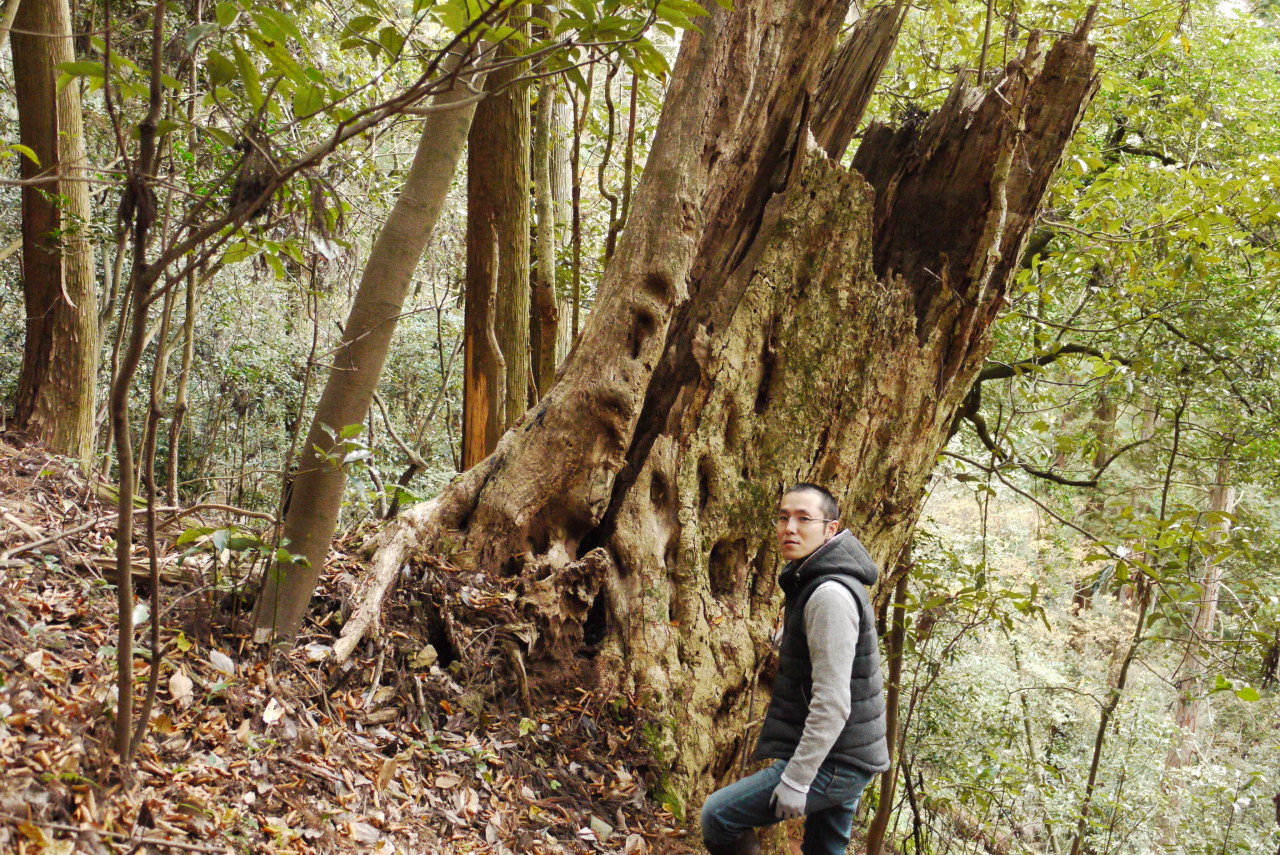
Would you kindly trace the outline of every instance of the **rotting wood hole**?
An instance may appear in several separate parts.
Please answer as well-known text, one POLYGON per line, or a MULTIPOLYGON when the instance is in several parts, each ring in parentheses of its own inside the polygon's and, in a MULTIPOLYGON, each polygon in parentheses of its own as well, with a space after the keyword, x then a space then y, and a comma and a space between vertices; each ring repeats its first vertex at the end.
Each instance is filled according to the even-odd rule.
POLYGON ((643 308, 636 308, 635 313, 635 319, 630 338, 630 355, 632 359, 638 358, 640 351, 644 344, 657 328, 657 320, 651 312, 643 308))
POLYGON ((725 416, 724 443, 727 450, 731 450, 737 449, 739 438, 739 416, 736 403, 731 399, 727 401, 725 416))
POLYGON ((744 538, 730 540, 726 539, 718 541, 712 548, 708 562, 708 575, 711 592, 716 598, 723 598, 732 594, 742 577, 740 570, 746 563, 747 544, 744 538))
POLYGON ((714 486, 715 471, 713 459, 709 455, 705 455, 700 458, 698 465, 698 506, 700 511, 705 511, 710 499, 714 486))
POLYGON ((651 272, 642 279, 642 286, 643 290, 656 298, 665 305, 672 299, 673 291, 671 284, 667 277, 659 273, 651 272))
POLYGON ((602 592, 595 597, 583 623, 583 642, 578 655, 583 658, 594 659, 599 651, 599 645, 606 638, 608 630, 607 606, 602 592))
POLYGON ((743 748, 743 740, 741 736, 734 738, 732 742, 717 753, 716 758, 710 769, 711 779, 717 781, 723 780, 732 768, 740 752, 743 748))
POLYGON ((437 664, 443 668, 454 662, 457 658, 457 652, 450 637, 448 630, 437 603, 433 601, 426 601, 416 608, 425 631, 426 640, 435 650, 437 654, 437 664))
POLYGON ((754 405, 754 411, 756 415, 761 415, 768 407, 777 360, 775 349, 774 332, 778 320, 775 318, 771 324, 770 329, 762 345, 761 360, 761 373, 754 405))
POLYGON ((665 475, 661 472, 654 470, 650 476, 650 502, 653 507, 657 509, 665 509, 669 503, 670 497, 670 492, 665 475))

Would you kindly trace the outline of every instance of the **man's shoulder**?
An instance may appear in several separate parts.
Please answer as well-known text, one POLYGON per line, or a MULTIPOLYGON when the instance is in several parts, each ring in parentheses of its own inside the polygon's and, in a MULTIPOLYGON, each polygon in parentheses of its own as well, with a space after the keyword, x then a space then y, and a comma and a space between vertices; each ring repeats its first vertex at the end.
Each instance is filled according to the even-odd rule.
POLYGON ((854 593, 849 583, 860 585, 856 580, 850 579, 846 582, 838 578, 830 578, 821 582, 815 587, 806 604, 806 611, 813 608, 846 606, 855 609, 857 604, 854 593))

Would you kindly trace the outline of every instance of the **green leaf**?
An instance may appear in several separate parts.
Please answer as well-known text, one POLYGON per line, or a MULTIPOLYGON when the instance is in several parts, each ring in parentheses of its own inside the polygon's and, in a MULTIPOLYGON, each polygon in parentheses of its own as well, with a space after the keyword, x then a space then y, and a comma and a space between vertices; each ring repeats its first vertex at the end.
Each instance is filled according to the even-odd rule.
POLYGON ((296 83, 305 83, 306 79, 304 72, 282 40, 269 38, 260 33, 250 33, 250 40, 255 46, 269 61, 274 69, 296 83))
POLYGON ((223 85, 236 77, 237 72, 236 65, 219 52, 215 51, 210 51, 206 58, 205 64, 207 77, 211 85, 216 86, 223 85))
POLYGON ((212 534, 212 542, 216 551, 220 553, 227 548, 229 539, 231 533, 229 529, 217 529, 212 534))
POLYGON ((287 279, 287 273, 278 255, 277 254, 268 252, 263 255, 265 260, 275 276, 279 280, 283 280, 287 279))
POLYGON ((569 79, 578 89, 580 93, 585 94, 588 92, 588 87, 587 82, 579 67, 575 65, 569 67, 565 70, 565 74, 569 79))
POLYGON ((390 57, 394 58, 399 55, 404 43, 404 36, 394 27, 388 26, 383 28, 379 31, 378 40, 379 43, 390 57))
POLYGON ((364 426, 362 423, 353 423, 343 427, 338 435, 338 440, 344 440, 353 438, 358 436, 363 432, 364 426))
POLYGON ((328 100, 325 88, 313 83, 306 83, 299 86, 294 96, 292 104, 295 117, 302 118, 313 115, 321 111, 328 100))
POLYGON ((230 28, 240 14, 240 8, 234 2, 222 2, 217 4, 215 11, 215 17, 219 26, 226 28, 230 28))
POLYGON ((347 38, 360 35, 367 31, 380 22, 381 18, 371 15, 361 15, 351 19, 345 25, 340 35, 343 38, 347 38))
POLYGON ((250 258, 257 254, 257 249, 252 247, 246 242, 242 241, 228 247, 224 252, 219 264, 231 264, 240 262, 250 258))
POLYGON ((207 126, 203 126, 201 129, 227 148, 234 148, 237 142, 235 137, 231 134, 223 129, 207 126))
POLYGON ((73 77, 88 77, 101 79, 105 78, 105 66, 102 62, 82 61, 60 63, 55 67, 60 71, 73 77))
MULTIPOLYGON (((305 47, 307 43, 292 17, 276 9, 268 8, 261 11, 261 16, 270 19, 283 37, 293 37, 299 45, 305 47)), ((261 24, 260 18, 255 14, 255 20, 261 24)))
POLYGON ((1249 686, 1234 689, 1235 695, 1241 700, 1248 702, 1255 702, 1260 700, 1260 695, 1257 690, 1249 686))
POLYGON ((228 538, 226 547, 234 552, 243 552, 257 547, 261 542, 256 536, 248 535, 238 535, 228 538))
POLYGON ((188 53, 194 53, 198 43, 206 37, 219 30, 219 25, 214 22, 205 22, 193 26, 188 29, 184 39, 185 48, 188 53))
POLYGON ((41 166, 40 160, 34 150, 24 144, 14 143, 7 146, 12 150, 17 152, 28 159, 37 167, 41 166))
POLYGON ((236 65, 238 69, 248 97, 255 110, 261 110, 265 100, 257 67, 247 52, 237 44, 233 48, 236 65))
POLYGON ((184 530, 175 541, 175 545, 181 546, 193 542, 201 537, 212 533, 215 529, 210 527, 196 526, 184 530))

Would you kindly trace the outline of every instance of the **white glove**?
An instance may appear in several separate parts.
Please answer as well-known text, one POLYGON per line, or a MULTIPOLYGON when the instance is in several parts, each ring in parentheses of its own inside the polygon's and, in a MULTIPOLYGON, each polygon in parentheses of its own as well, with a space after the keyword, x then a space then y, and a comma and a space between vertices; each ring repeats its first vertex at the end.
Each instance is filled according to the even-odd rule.
POLYGON ((807 794, 799 791, 782 780, 775 789, 771 798, 771 803, 775 810, 776 816, 783 820, 804 817, 807 798, 807 794))

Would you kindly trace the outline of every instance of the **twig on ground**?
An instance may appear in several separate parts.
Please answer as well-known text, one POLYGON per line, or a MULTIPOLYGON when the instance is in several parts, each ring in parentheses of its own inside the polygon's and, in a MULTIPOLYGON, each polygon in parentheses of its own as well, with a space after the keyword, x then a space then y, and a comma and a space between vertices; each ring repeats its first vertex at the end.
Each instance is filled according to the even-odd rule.
POLYGON ((89 827, 85 827, 21 817, 6 813, 0 813, 0 819, 8 820, 17 823, 28 823, 54 830, 104 835, 119 840, 140 845, 167 847, 188 851, 210 853, 225 853, 226 849, 197 844, 152 837, 137 837, 124 833, 89 827))

